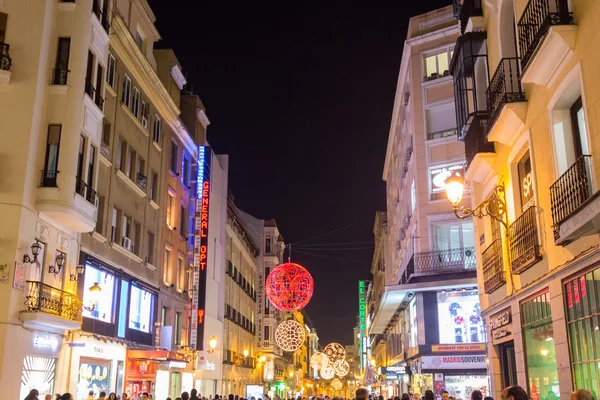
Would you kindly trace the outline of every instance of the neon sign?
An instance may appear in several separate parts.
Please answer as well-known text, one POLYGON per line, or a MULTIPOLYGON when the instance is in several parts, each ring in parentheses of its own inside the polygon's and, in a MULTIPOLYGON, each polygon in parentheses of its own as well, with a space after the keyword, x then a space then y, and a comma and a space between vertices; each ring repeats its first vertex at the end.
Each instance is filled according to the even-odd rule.
POLYGON ((367 309, 366 296, 367 298, 368 281, 359 281, 358 290, 359 288, 359 332, 360 338, 359 342, 360 348, 360 365, 363 370, 365 370, 367 366, 367 346, 368 348, 367 339, 367 332, 366 323, 367 309))
POLYGON ((195 205, 194 254, 194 263, 192 297, 191 329, 190 334, 190 348, 193 350, 203 350, 204 346, 204 322, 206 299, 206 280, 207 278, 206 267, 208 260, 208 235, 209 221, 210 183, 211 149, 207 146, 199 146, 198 151, 196 200, 195 205))

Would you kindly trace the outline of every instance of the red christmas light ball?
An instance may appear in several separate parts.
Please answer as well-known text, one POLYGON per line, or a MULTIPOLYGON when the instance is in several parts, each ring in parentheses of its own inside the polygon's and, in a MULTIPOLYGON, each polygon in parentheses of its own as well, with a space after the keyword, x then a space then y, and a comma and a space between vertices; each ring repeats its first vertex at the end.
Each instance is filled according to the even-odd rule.
POLYGON ((311 275, 305 268, 298 264, 294 263, 284 263, 273 269, 267 278, 265 288, 266 294, 273 306, 282 311, 287 312, 297 311, 305 307, 311 299, 314 289, 314 283, 311 275))

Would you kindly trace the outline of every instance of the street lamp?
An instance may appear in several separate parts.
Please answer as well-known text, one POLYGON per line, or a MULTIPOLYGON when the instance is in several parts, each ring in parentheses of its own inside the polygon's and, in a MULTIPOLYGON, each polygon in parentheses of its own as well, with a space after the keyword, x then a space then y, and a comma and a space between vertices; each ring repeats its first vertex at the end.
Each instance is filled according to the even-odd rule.
POLYGON ((248 357, 249 353, 249 350, 248 349, 244 349, 243 352, 243 354, 244 358, 248 357))
POLYGON ((65 262, 65 257, 63 253, 59 251, 55 258, 55 264, 53 265, 49 265, 49 273, 56 274, 60 273, 65 262))
POLYGON ((472 216, 479 218, 489 216, 503 224, 506 229, 508 229, 508 225, 506 221, 506 204, 504 198, 504 185, 498 185, 496 186, 491 196, 483 201, 473 209, 459 205, 462 199, 465 182, 463 177, 456 173, 447 178, 445 185, 446 192, 448 200, 452 203, 454 212, 457 218, 462 219, 466 219, 472 216))
POLYGON ((23 259, 23 263, 28 263, 32 264, 36 262, 37 261, 37 257, 39 254, 41 250, 41 246, 37 240, 31 245, 32 256, 31 257, 27 254, 24 254, 23 259))
POLYGON ((259 361, 262 363, 266 362, 267 359, 266 356, 265 357, 264 355, 260 357, 259 361))
POLYGON ((212 354, 214 351, 217 345, 217 338, 214 336, 213 336, 209 339, 208 343, 209 347, 210 348, 206 351, 210 354, 212 354))
POLYGON ((76 274, 70 273, 70 281, 78 281, 78 276, 84 273, 84 266, 80 264, 76 266, 76 274))

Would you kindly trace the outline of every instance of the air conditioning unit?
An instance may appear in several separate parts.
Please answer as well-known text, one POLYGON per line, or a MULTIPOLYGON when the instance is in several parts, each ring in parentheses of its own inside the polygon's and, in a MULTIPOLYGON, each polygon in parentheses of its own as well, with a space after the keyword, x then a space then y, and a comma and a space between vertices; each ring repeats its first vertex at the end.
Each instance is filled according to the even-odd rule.
POLYGON ((122 244, 123 247, 129 251, 133 252, 133 244, 130 238, 126 237, 123 237, 122 244))
POLYGON ((144 128, 148 129, 148 121, 146 117, 142 116, 141 121, 142 124, 144 128))

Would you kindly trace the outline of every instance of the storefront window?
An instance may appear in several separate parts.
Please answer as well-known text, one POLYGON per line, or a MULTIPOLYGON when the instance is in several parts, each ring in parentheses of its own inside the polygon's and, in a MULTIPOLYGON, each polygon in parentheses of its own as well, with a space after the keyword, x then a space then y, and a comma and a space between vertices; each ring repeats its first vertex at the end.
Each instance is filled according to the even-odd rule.
POLYGON ((458 400, 469 400, 471 397, 471 393, 475 390, 480 390, 485 397, 488 392, 488 378, 484 375, 445 375, 445 390, 449 391, 449 396, 457 399, 458 400))
POLYGON ((557 373, 557 362, 554 341, 553 327, 551 318, 550 297, 548 292, 536 296, 521 305, 521 316, 525 342, 525 348, 530 397, 543 399, 558 398, 560 394, 557 373))
POLYGON ((113 313, 113 303, 115 287, 115 276, 88 264, 86 264, 85 275, 83 301, 86 305, 91 303, 91 292, 87 289, 97 283, 101 287, 102 291, 93 310, 89 311, 84 309, 82 314, 84 317, 96 319, 108 323, 112 323, 113 313))
POLYGON ((106 360, 82 357, 80 363, 77 390, 77 400, 83 400, 87 398, 90 390, 93 390, 96 395, 103 391, 109 394, 110 368, 110 361, 106 360))
POLYGON ((44 394, 49 393, 53 393, 55 374, 56 360, 53 358, 29 356, 25 356, 24 361, 21 384, 20 399, 24 399, 29 393, 31 389, 37 389, 40 394, 40 398, 44 394))
POLYGON ((600 318, 598 314, 600 310, 600 269, 595 269, 566 283, 564 288, 567 305, 567 323, 572 366, 573 381, 576 389, 585 389, 591 391, 595 398, 600 391, 600 365, 598 361, 600 357, 600 318))
POLYGON ((481 309, 477 290, 465 290, 463 291, 441 292, 437 294, 439 330, 439 340, 441 344, 472 343, 478 343, 485 342, 485 327, 480 313, 481 309))
POLYGON ((133 285, 131 287, 131 294, 130 313, 129 328, 148 333, 150 333, 151 321, 151 316, 153 308, 154 296, 148 291, 133 285))
POLYGON ((416 297, 411 300, 409 307, 410 330, 409 343, 409 347, 413 348, 414 347, 418 346, 418 333, 417 328, 418 324, 416 308, 416 297))

